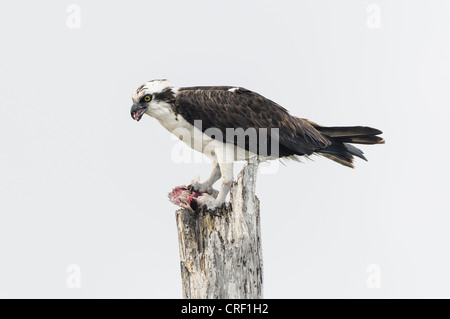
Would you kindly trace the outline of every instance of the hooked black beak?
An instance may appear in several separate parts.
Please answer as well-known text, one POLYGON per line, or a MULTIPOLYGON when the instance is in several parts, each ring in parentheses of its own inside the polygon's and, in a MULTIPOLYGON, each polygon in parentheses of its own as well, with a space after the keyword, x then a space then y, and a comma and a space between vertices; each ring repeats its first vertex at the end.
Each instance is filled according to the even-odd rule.
POLYGON ((139 104, 133 104, 131 108, 131 116, 134 120, 138 121, 142 118, 143 114, 147 111, 148 107, 147 106, 143 106, 139 104))

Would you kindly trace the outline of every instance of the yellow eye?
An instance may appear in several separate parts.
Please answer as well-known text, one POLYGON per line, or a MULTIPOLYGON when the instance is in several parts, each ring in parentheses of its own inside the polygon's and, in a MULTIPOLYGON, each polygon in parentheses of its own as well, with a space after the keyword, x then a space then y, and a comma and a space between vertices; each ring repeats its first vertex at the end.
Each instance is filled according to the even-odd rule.
POLYGON ((144 101, 147 102, 149 102, 151 99, 152 98, 148 95, 144 97, 144 101))

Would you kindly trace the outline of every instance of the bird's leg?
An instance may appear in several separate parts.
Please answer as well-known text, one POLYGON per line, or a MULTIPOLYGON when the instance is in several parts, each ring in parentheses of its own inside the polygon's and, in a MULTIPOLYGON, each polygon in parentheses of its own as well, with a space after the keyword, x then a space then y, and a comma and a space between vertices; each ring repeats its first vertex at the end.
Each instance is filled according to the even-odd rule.
POLYGON ((230 191, 233 180, 234 146, 234 145, 225 144, 221 147, 217 147, 214 151, 220 171, 222 178, 222 182, 220 190, 218 193, 214 202, 208 202, 202 207, 202 211, 210 213, 212 215, 217 215, 216 208, 220 207, 224 204, 226 197, 230 191))
POLYGON ((210 176, 205 182, 201 183, 198 182, 191 184, 191 191, 193 190, 200 193, 206 193, 214 195, 217 195, 217 191, 214 191, 212 187, 215 182, 220 179, 221 175, 221 172, 219 164, 217 162, 213 162, 213 169, 210 176))
POLYGON ((215 209, 220 207, 224 204, 226 197, 230 191, 233 180, 233 162, 230 163, 220 163, 219 165, 222 176, 222 182, 220 190, 214 202, 205 202, 201 209, 202 213, 208 213, 215 216, 219 216, 215 209))
POLYGON ((221 206, 225 201, 226 197, 228 194, 230 190, 233 180, 233 162, 229 163, 220 163, 219 165, 222 176, 222 182, 220 190, 215 201, 212 205, 208 205, 207 209, 212 210, 221 206))

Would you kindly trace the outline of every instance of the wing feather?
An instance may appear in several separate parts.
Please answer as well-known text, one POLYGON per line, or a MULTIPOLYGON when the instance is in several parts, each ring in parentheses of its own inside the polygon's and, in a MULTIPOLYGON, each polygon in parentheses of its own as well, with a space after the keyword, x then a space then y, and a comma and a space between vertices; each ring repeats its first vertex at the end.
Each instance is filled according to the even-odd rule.
MULTIPOLYGON (((213 127, 219 129, 224 137, 223 141, 236 144, 236 140, 227 139, 226 128, 241 128, 245 130, 253 127, 258 131, 263 128, 269 129, 267 143, 270 144, 270 138, 278 138, 280 146, 280 156, 297 155, 308 155, 329 145, 330 141, 307 121, 290 115, 288 111, 276 103, 252 91, 242 88, 231 90, 236 87, 223 86, 219 87, 201 87, 181 88, 176 96, 175 105, 175 111, 183 116, 187 121, 193 125, 195 120, 202 120, 202 132, 213 127), (279 128, 279 136, 270 135, 270 128, 279 128)), ((246 145, 246 150, 252 150, 246 145)))

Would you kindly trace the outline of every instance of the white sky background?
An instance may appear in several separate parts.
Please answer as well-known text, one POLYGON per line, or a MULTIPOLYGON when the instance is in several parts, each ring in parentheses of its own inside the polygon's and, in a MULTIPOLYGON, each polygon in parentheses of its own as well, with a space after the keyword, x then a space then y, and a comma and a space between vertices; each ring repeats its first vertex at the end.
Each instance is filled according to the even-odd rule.
POLYGON ((147 79, 168 78, 176 86, 209 85, 239 85, 258 92, 288 108, 291 113, 326 125, 369 125, 383 130, 387 145, 362 147, 370 162, 357 161, 354 171, 322 158, 280 166, 278 173, 259 176, 257 192, 261 202, 265 298, 331 297, 336 298, 450 297, 449 217, 448 186, 450 68, 450 2, 438 1, 128 1, 121 4, 104 1, 76 1, 81 9, 81 28, 69 29, 66 23, 69 1, 1 2, 0 12, 0 297, 117 298, 181 298, 181 286, 175 208, 167 199, 167 193, 176 185, 185 184, 198 175, 206 179, 211 167, 206 163, 176 164, 170 156, 176 141, 154 120, 146 116, 140 123, 133 122, 129 114, 132 92, 147 79), (73 263, 81 267, 81 289, 68 289, 66 268, 73 263), (369 28, 367 7, 374 2, 381 8, 381 28, 369 28), (367 268, 374 263, 381 271, 381 289, 369 289, 367 268))

